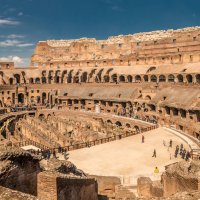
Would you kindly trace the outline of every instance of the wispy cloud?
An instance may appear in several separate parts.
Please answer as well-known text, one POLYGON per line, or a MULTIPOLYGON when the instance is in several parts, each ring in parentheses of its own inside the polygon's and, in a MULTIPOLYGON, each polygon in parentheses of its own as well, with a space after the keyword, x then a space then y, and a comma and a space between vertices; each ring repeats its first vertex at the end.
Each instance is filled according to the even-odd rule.
POLYGON ((21 41, 14 39, 13 40, 9 39, 8 40, 2 41, 0 41, 0 47, 27 47, 35 45, 31 43, 25 43, 22 41, 21 41))
POLYGON ((23 12, 19 12, 18 15, 19 16, 23 16, 25 14, 23 12))
POLYGON ((20 22, 15 20, 9 19, 0 19, 0 26, 5 25, 19 25, 20 23, 20 22))
POLYGON ((7 38, 10 39, 24 38, 25 36, 24 35, 12 34, 10 35, 8 35, 7 38))

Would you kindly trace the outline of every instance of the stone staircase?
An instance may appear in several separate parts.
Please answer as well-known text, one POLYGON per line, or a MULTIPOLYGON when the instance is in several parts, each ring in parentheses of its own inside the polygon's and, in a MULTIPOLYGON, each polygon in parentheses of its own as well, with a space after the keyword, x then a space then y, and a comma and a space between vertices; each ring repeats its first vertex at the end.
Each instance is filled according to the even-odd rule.
POLYGON ((135 186, 128 186, 120 185, 116 187, 115 198, 115 200, 135 200, 137 195, 137 187, 135 186))

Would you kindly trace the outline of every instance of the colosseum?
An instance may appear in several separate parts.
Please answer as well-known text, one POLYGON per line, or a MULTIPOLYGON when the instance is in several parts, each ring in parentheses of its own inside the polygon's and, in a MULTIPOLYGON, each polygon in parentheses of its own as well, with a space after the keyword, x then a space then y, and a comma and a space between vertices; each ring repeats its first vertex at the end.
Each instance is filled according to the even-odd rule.
POLYGON ((38 41, 30 60, 30 65, 25 68, 15 67, 13 62, 0 62, 0 135, 1 139, 0 148, 0 199, 26 200, 106 200, 167 199, 176 200, 183 199, 194 200, 200 199, 200 70, 200 27, 192 27, 176 30, 157 31, 110 37, 105 40, 97 40, 93 38, 83 38, 75 40, 56 40, 38 41))

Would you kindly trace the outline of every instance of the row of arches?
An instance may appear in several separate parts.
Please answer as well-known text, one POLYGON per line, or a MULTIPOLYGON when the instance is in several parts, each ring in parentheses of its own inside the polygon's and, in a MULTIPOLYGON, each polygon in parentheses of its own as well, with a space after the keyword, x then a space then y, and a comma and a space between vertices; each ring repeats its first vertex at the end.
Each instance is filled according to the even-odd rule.
MULTIPOLYGON (((16 84, 27 84, 25 83, 34 84, 48 84, 57 83, 55 84, 62 83, 105 83, 122 83, 129 82, 127 83, 138 82, 160 82, 191 83, 196 83, 200 84, 200 74, 167 74, 169 75, 161 74, 160 75, 150 74, 137 75, 123 74, 113 73, 114 68, 111 68, 106 70, 104 69, 93 69, 89 72, 80 70, 63 70, 65 71, 58 70, 54 71, 52 70, 48 71, 44 70, 41 72, 41 76, 35 77, 31 77, 27 78, 25 72, 23 72, 16 74, 9 78, 9 83, 7 83, 11 85, 16 84)), ((3 73, 1 76, 4 77, 3 73)))

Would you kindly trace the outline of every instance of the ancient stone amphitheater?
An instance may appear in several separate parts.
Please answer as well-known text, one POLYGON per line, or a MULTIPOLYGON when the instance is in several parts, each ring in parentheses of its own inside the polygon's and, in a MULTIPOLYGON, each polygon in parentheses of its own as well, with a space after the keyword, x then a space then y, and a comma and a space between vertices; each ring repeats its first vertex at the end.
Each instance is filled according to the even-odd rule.
POLYGON ((31 58, 30 66, 21 69, 10 62, 0 62, 0 140, 0 199, 6 199, 75 200, 106 200, 110 199, 123 200, 146 199, 200 199, 200 146, 199 142, 200 138, 200 27, 193 27, 177 30, 159 31, 122 36, 110 37, 106 40, 100 40, 84 38, 76 40, 57 40, 39 41, 31 58), (175 147, 182 144, 190 156, 189 161, 184 161, 179 157, 174 156, 175 147), (153 150, 157 150, 157 158, 152 158, 153 150), (160 171, 154 173, 154 167, 158 166, 160 171), (77 169, 75 165, 68 161, 67 158, 84 171, 77 169), (168 147, 170 139, 173 143, 172 147, 168 147), (140 141, 144 138, 144 143, 140 141))

